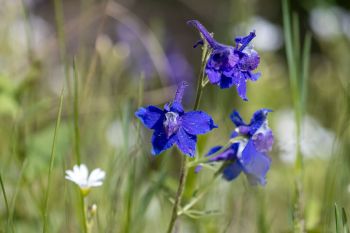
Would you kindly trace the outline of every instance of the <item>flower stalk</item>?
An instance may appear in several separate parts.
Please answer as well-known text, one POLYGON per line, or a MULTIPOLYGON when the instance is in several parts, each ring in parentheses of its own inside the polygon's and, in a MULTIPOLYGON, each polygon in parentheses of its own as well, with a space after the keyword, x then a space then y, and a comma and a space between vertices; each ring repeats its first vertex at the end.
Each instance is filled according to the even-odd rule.
MULTIPOLYGON (((173 229, 175 223, 179 214, 178 210, 181 204, 181 202, 186 183, 187 176, 189 167, 187 166, 188 162, 188 157, 184 157, 186 158, 182 158, 182 161, 180 171, 179 183, 174 203, 171 217, 168 228, 167 233, 171 233, 173 229)), ((202 62, 200 70, 198 83, 197 87, 195 103, 193 109, 193 110, 197 110, 199 106, 200 101, 202 94, 202 90, 205 86, 205 83, 203 86, 203 82, 205 75, 204 68, 209 55, 209 51, 207 43, 204 43, 203 47, 202 56, 202 62)))
POLYGON ((86 196, 82 190, 81 189, 81 193, 80 197, 81 195, 82 207, 82 213, 83 223, 82 221, 83 228, 83 232, 85 233, 89 233, 88 230, 88 224, 87 219, 86 215, 87 217, 86 210, 87 212, 86 201, 86 196))

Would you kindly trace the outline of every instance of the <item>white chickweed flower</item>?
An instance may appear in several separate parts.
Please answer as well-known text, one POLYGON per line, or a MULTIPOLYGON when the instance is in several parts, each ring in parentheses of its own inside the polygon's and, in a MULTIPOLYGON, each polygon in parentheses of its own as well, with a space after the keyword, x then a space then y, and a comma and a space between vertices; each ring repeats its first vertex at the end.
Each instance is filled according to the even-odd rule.
POLYGON ((91 187, 94 187, 101 186, 105 177, 105 172, 99 168, 93 170, 89 176, 88 169, 85 164, 80 164, 82 165, 75 165, 72 170, 66 170, 66 174, 65 178, 73 182, 79 186, 81 191, 85 197, 90 191, 91 187))

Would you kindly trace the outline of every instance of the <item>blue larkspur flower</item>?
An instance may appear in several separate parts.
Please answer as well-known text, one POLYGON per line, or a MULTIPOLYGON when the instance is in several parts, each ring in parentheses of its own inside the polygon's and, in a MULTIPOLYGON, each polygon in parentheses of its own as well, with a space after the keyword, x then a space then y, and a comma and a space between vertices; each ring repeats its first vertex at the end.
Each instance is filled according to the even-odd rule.
POLYGON ((178 87, 173 103, 168 103, 164 106, 164 110, 154 106, 140 107, 135 113, 136 117, 138 117, 146 127, 154 130, 152 138, 152 154, 157 155, 173 146, 174 144, 186 155, 193 157, 195 154, 197 138, 197 134, 204 134, 217 127, 212 118, 206 113, 202 111, 193 111, 185 112, 181 103, 186 85, 183 81, 178 87))
MULTIPOLYGON (((249 80, 256 81, 261 76, 260 72, 255 73, 253 72, 258 66, 260 62, 260 56, 249 44, 256 35, 254 31, 249 33, 249 35, 242 37, 235 37, 236 46, 235 47, 218 43, 213 37, 199 21, 195 20, 191 20, 187 23, 197 28, 211 49, 211 53, 206 65, 205 70, 210 83, 217 85, 222 89, 231 87, 235 85, 239 95, 243 100, 247 101, 246 92, 246 82, 249 80)), ((203 41, 198 41, 194 47, 200 44, 203 44, 203 41)))
MULTIPOLYGON (((209 159, 209 162, 217 162, 221 161, 225 163, 223 170, 223 176, 225 179, 230 181, 234 179, 243 171, 247 177, 250 183, 254 185, 258 184, 265 185, 266 183, 266 175, 270 167, 271 161, 267 153, 271 151, 274 140, 272 130, 268 127, 267 114, 272 111, 268 109, 261 109, 255 112, 249 124, 246 124, 242 119, 239 113, 235 111, 230 115, 231 119, 236 126, 236 128, 230 138, 234 138, 241 135, 243 139, 230 145, 227 149, 215 156, 209 159)), ((215 146, 208 152, 207 156, 213 155, 223 148, 220 146, 215 146)), ((197 172, 201 169, 198 166, 197 172)))

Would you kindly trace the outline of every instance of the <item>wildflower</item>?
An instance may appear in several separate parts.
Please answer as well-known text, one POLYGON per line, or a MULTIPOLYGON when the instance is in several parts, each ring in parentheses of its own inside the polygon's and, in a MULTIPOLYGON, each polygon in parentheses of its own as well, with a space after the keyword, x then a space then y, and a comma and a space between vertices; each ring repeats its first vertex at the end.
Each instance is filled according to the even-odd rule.
MULTIPOLYGON (((229 148, 226 149, 217 155, 209 159, 209 162, 216 162, 221 161, 225 162, 223 169, 223 176, 226 180, 230 181, 234 179, 243 171, 252 185, 260 184, 265 186, 266 182, 266 175, 270 167, 271 161, 267 153, 271 151, 274 139, 271 129, 268 127, 267 114, 272 110, 265 109, 261 109, 255 112, 249 124, 245 123, 237 111, 234 111, 231 115, 231 119, 236 126, 235 130, 231 136, 231 140, 241 135, 242 139, 237 142, 232 143, 229 148)), ((208 152, 207 156, 213 155, 223 148, 220 146, 216 146, 208 152)))
POLYGON ((157 155, 173 146, 174 144, 186 155, 193 157, 195 153, 197 139, 197 135, 206 133, 217 127, 212 118, 206 113, 202 111, 193 111, 185 112, 181 104, 186 84, 184 81, 178 87, 173 103, 167 103, 164 107, 164 111, 154 106, 140 107, 135 113, 136 117, 138 117, 145 126, 154 130, 152 138, 152 154, 157 155))
MULTIPOLYGON (((246 92, 246 82, 249 80, 256 81, 261 76, 260 72, 254 74, 253 71, 258 67, 260 60, 259 55, 249 44, 254 37, 256 36, 254 31, 249 33, 249 35, 242 37, 235 37, 236 46, 235 47, 218 43, 213 37, 199 21, 195 20, 191 20, 187 23, 197 28, 200 32, 210 48, 211 48, 211 53, 206 65, 205 71, 211 84, 217 85, 222 89, 231 87, 235 85, 239 95, 243 100, 247 101, 246 92)), ((195 47, 199 44, 203 44, 203 40, 196 43, 195 47)))
POLYGON ((82 165, 75 165, 72 170, 68 170, 67 169, 65 178, 73 182, 79 186, 81 191, 85 197, 88 193, 89 193, 91 188, 94 187, 101 186, 105 177, 105 172, 99 168, 95 169, 89 174, 88 169, 85 164, 80 164, 82 165))

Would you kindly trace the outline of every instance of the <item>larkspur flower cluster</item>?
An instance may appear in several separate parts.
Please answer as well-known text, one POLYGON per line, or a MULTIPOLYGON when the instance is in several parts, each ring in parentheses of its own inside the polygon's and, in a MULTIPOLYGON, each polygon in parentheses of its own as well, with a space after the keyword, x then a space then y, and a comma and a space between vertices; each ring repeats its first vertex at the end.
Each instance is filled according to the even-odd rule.
MULTIPOLYGON (((230 138, 230 145, 227 149, 220 146, 213 147, 207 154, 207 163, 222 163, 222 173, 224 178, 229 181, 234 180, 242 172, 246 175, 249 181, 253 185, 266 185, 266 175, 270 167, 271 160, 267 154, 271 151, 274 140, 273 134, 267 123, 267 114, 272 111, 268 109, 261 109, 255 112, 249 124, 245 123, 237 111, 233 111, 230 117, 236 127, 230 138)), ((152 154, 157 155, 175 145, 179 148, 182 153, 191 157, 195 157, 197 135, 207 133, 213 129, 218 127, 214 122, 211 116, 202 111, 193 111, 185 112, 182 103, 182 99, 186 85, 183 81, 178 88, 173 102, 166 104, 163 110, 153 106, 142 107, 137 110, 135 114, 147 128, 154 130, 152 138, 152 154)), ((255 36, 255 32, 250 32, 248 36, 235 38, 236 46, 234 47, 217 42, 201 23, 196 20, 191 20, 187 23, 197 28, 201 34, 206 43, 202 40, 196 43, 194 47, 199 45, 208 46, 210 49, 209 57, 205 65, 205 72, 210 83, 217 85, 221 88, 229 88, 235 85, 239 95, 243 100, 247 101, 246 92, 246 83, 248 80, 257 81, 261 74, 252 72, 258 67, 260 60, 259 54, 249 45, 255 36)), ((200 171, 202 167, 200 164, 196 169, 196 173, 200 171)))
MULTIPOLYGON (((267 153, 271 151, 274 140, 272 130, 268 127, 267 114, 272 111, 268 109, 261 109, 255 112, 249 124, 246 124, 242 119, 239 113, 235 110, 231 115, 231 120, 236 126, 236 127, 231 136, 231 140, 237 137, 241 137, 238 142, 232 143, 229 148, 209 159, 210 163, 218 162, 220 161, 225 162, 222 172, 225 179, 230 181, 236 178, 242 172, 244 172, 250 183, 254 185, 258 184, 265 185, 266 183, 266 175, 270 167, 271 161, 267 153)), ((207 156, 213 155, 217 152, 222 149, 222 146, 215 146, 208 152, 207 156)), ((197 173, 200 170, 201 166, 196 169, 197 173)))
MULTIPOLYGON (((249 44, 255 36, 255 32, 250 32, 246 37, 235 37, 236 46, 234 47, 217 42, 202 24, 196 20, 191 20, 187 23, 197 28, 205 40, 212 51, 206 64, 205 71, 211 84, 217 84, 222 89, 231 87, 235 84, 239 95, 243 100, 247 101, 246 90, 246 84, 248 80, 256 81, 262 75, 259 73, 253 73, 260 63, 260 59, 259 55, 249 44)), ((198 41, 195 47, 199 44, 203 44, 203 41, 198 41)))

